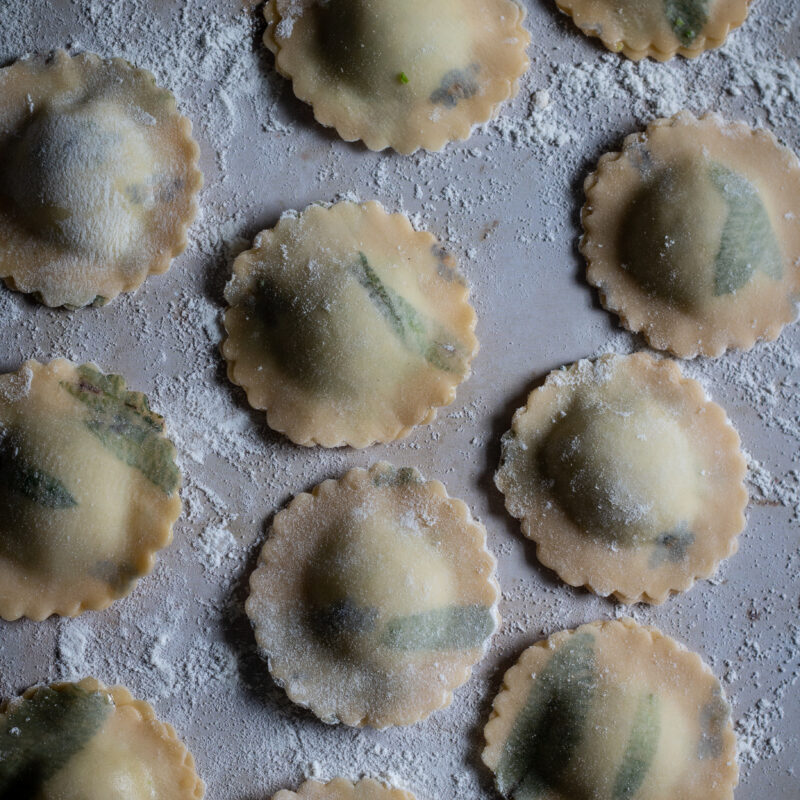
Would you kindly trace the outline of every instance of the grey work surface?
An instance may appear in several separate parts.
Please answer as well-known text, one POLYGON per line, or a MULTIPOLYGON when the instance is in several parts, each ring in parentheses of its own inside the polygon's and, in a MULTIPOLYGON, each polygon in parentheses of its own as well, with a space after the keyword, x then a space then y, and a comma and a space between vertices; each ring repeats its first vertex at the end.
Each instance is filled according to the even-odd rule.
POLYGON ((576 248, 582 179, 599 156, 652 119, 686 107, 765 124, 796 151, 800 150, 800 10, 795 0, 755 0, 747 22, 723 49, 692 61, 632 64, 582 36, 549 0, 527 0, 532 66, 515 101, 502 107, 500 119, 439 154, 372 153, 323 129, 275 71, 260 42, 260 14, 239 0, 137 0, 133 2, 1 0, 0 65, 25 53, 66 46, 124 57, 156 73, 194 123, 206 178, 201 218, 189 232, 190 246, 167 273, 105 308, 55 312, 0 288, 0 371, 16 370, 25 358, 89 360, 126 377, 165 416, 184 470, 184 513, 153 574, 108 610, 71 619, 0 623, 0 697, 15 694, 34 683, 91 674, 108 683, 124 683, 176 727, 194 755, 211 800, 256 800, 301 783, 305 775, 385 776, 403 783, 421 799, 495 797, 490 775, 480 762, 481 730, 503 675, 525 646, 559 629, 624 614, 657 626, 701 654, 726 686, 742 746, 739 800, 795 800, 800 794, 796 765, 800 717, 796 683, 800 666, 799 440, 800 325, 789 326, 776 343, 683 365, 727 411, 751 457, 751 502, 739 552, 721 566, 716 576, 658 607, 629 608, 566 586, 540 565, 492 483, 501 435, 533 386, 551 369, 585 356, 643 348, 642 340, 622 332, 583 281, 583 264, 576 248), (410 728, 378 731, 326 726, 290 703, 270 680, 241 609, 247 581, 272 516, 293 494, 379 458, 417 467, 466 501, 488 529, 503 591, 503 626, 487 656, 449 708, 410 728), (218 351, 222 291, 233 255, 285 210, 344 196, 380 200, 391 210, 404 210, 452 247, 473 287, 481 351, 454 404, 403 442, 357 451, 300 449, 270 430, 228 381, 218 351))

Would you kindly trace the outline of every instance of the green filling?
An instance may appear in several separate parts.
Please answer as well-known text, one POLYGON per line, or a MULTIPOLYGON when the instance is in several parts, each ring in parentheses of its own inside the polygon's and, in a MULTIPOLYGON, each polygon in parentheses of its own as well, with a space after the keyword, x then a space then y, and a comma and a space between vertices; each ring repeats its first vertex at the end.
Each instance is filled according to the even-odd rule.
POLYGON ((685 559, 689 548, 695 540, 694 534, 690 531, 686 523, 682 523, 677 528, 663 533, 654 541, 654 549, 648 562, 651 568, 657 567, 666 562, 679 563, 685 559))
POLYGON ((85 422, 86 426, 115 457, 140 471, 145 477, 168 495, 172 494, 180 485, 180 473, 174 461, 175 450, 173 445, 163 437, 164 423, 162 418, 150 410, 146 397, 140 393, 127 391, 124 379, 118 375, 105 375, 89 365, 84 365, 78 368, 79 379, 77 383, 62 381, 61 386, 87 406, 88 412, 85 422))
POLYGON ((655 694, 646 694, 641 697, 636 710, 629 739, 616 778, 612 796, 613 800, 631 800, 643 783, 657 750, 661 729, 659 702, 655 694))
POLYGON ((76 507, 78 502, 60 481, 42 470, 25 463, 19 455, 19 450, 8 444, 0 444, 0 484, 7 488, 10 492, 22 495, 37 505, 51 509, 64 509, 76 507))
POLYGON ((25 800, 39 796, 44 783, 67 764, 72 757, 81 750, 101 728, 113 707, 107 695, 100 692, 89 692, 74 684, 58 690, 44 687, 0 718, 0 800, 25 800))
POLYGON ((472 97, 480 90, 477 80, 479 69, 478 64, 474 64, 462 69, 454 69, 447 72, 442 79, 439 86, 430 96, 430 100, 433 104, 442 105, 448 108, 454 108, 460 100, 472 97))
POLYGON ((414 307, 404 298, 382 282, 363 252, 359 252, 359 263, 355 266, 356 278, 367 293, 370 299, 389 324, 395 334, 409 350, 421 354, 434 368, 448 372, 459 372, 462 367, 457 348, 452 345, 430 340, 424 321, 414 307))
POLYGON ((664 0, 664 12, 675 35, 683 46, 689 47, 698 36, 708 20, 709 0, 664 0))
POLYGON ((370 607, 361 607, 346 598, 312 612, 309 621, 310 626, 319 639, 329 644, 334 643, 343 635, 352 634, 356 635, 369 633, 373 631, 378 615, 377 609, 370 607))
POLYGON ((776 279, 782 276, 782 257, 773 232, 769 217, 756 188, 743 176, 718 164, 713 164, 710 169, 710 178, 727 203, 728 213, 721 237, 720 246, 715 263, 714 291, 717 296, 734 292, 748 282, 757 269, 776 279))
POLYGON ((445 607, 408 616, 394 618, 387 623, 381 635, 380 643, 392 649, 413 651, 436 650, 463 650, 479 647, 493 631, 495 623, 490 608, 478 605, 445 607))
POLYGON ((505 745, 496 772, 498 789, 504 796, 522 800, 532 800, 539 797, 550 787, 558 786, 582 738, 591 704, 598 682, 594 653, 594 637, 591 633, 583 632, 571 636, 552 656, 534 680, 525 707, 519 712, 505 745))
POLYGON ((377 487, 388 486, 405 486, 422 483, 422 477, 416 468, 406 467, 397 468, 387 467, 373 472, 372 479, 373 485, 377 487))

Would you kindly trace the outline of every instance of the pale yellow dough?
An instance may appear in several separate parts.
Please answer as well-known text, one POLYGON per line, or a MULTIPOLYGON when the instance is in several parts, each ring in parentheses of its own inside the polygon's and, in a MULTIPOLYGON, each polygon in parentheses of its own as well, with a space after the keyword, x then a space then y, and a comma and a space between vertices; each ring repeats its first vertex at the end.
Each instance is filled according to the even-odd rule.
POLYGON ((643 333, 650 345, 686 358, 697 355, 718 356, 729 348, 750 349, 758 339, 774 340, 786 324, 796 319, 800 288, 800 161, 765 130, 727 122, 713 113, 698 119, 685 110, 670 119, 656 120, 646 131, 626 138, 621 152, 605 154, 585 183, 586 202, 582 214, 584 233, 580 248, 587 261, 587 280, 599 289, 602 305, 618 315, 626 329, 643 333))
POLYGON ((311 709, 322 721, 377 727, 412 724, 452 701, 452 690, 466 681, 474 664, 482 657, 499 620, 496 608, 499 592, 494 575, 495 560, 486 548, 486 532, 460 500, 450 498, 439 481, 425 481, 414 468, 396 468, 382 461, 369 470, 353 469, 339 481, 329 480, 294 498, 287 509, 276 515, 258 567, 251 577, 246 610, 273 677, 294 702, 311 709))
POLYGON ((410 793, 400 789, 387 786, 371 778, 366 778, 354 783, 343 778, 336 778, 324 784, 315 780, 306 781, 297 791, 282 790, 273 796, 273 800, 415 800, 414 796, 410 793))
POLYGON ((630 356, 604 356, 595 362, 583 361, 553 372, 514 416, 511 430, 503 438, 502 461, 494 481, 505 496, 507 511, 522 521, 522 533, 536 542, 538 559, 572 586, 584 586, 603 596, 612 594, 622 601, 660 603, 670 594, 688 589, 697 579, 710 576, 720 561, 737 551, 737 536, 744 526, 746 465, 738 437, 721 407, 707 399, 700 384, 683 376, 674 361, 638 354, 630 356))
POLYGON ((749 0, 555 0, 559 9, 573 18, 576 25, 587 35, 599 37, 608 49, 619 52, 636 61, 648 57, 664 62, 678 54, 692 59, 706 50, 718 47, 724 42, 730 31, 743 23, 748 13, 749 0))
POLYGON ((169 724, 159 721, 148 703, 134 699, 124 687, 107 688, 90 677, 75 683, 62 683, 28 689, 23 696, 0 707, 0 786, 0 797, 34 797, 38 800, 194 800, 204 797, 204 785, 195 772, 193 758, 169 724))
POLYGON ((470 363, 477 349, 475 312, 468 301, 469 291, 452 258, 430 233, 414 231, 405 215, 388 213, 376 202, 362 204, 340 203, 330 207, 311 206, 301 214, 284 215, 274 229, 258 234, 253 248, 237 257, 225 296, 230 307, 224 316, 228 337, 222 347, 231 381, 245 388, 251 407, 267 410, 268 425, 302 445, 362 447, 406 436, 414 426, 432 421, 438 407, 454 401, 456 386, 470 375, 470 363))
POLYGON ((145 396, 128 391, 121 376, 104 375, 92 364, 77 366, 62 359, 43 365, 29 360, 15 373, 0 375, 0 618, 15 619, 22 615, 38 621, 51 614, 74 616, 87 609, 98 610, 131 591, 137 580, 152 569, 156 551, 170 543, 172 524, 180 514, 180 473, 174 461, 175 447, 164 437, 164 420, 149 409, 145 396))
POLYGON ((163 273, 186 245, 186 229, 198 211, 195 197, 203 182, 197 167, 199 149, 191 134, 191 122, 179 115, 173 94, 156 86, 152 75, 120 59, 103 60, 91 53, 71 57, 63 50, 50 57, 25 58, 0 71, 0 275, 12 289, 33 294, 48 306, 78 307, 93 303, 101 306, 121 293, 137 288, 149 274, 163 273))
POLYGON ((719 683, 700 657, 654 628, 641 626, 628 618, 616 621, 597 622, 559 633, 525 650, 516 665, 507 672, 485 729, 484 762, 494 774, 498 789, 504 797, 520 800, 731 800, 738 780, 735 739, 728 706, 719 683))
POLYGON ((402 4, 391 0, 267 0, 264 13, 268 24, 263 41, 274 54, 278 72, 291 79, 296 96, 312 105, 316 119, 324 125, 333 126, 345 141, 361 140, 373 151, 390 147, 403 154, 421 148, 438 151, 449 141, 468 138, 474 125, 485 122, 496 113, 499 104, 517 93, 517 80, 529 66, 525 50, 531 38, 522 23, 526 12, 516 0, 406 0, 402 4))

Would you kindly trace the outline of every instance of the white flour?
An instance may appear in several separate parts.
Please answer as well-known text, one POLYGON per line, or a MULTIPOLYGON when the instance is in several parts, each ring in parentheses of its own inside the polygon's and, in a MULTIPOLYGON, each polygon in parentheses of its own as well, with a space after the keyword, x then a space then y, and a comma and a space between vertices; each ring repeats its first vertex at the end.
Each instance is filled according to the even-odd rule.
POLYGON ((347 144, 319 126, 275 71, 260 39, 264 24, 243 0, 131 0, 60 0, 49 5, 9 0, 0 3, 0 65, 28 52, 63 46, 122 56, 155 73, 158 82, 175 93, 201 144, 205 177, 201 217, 189 232, 189 248, 163 277, 150 278, 139 292, 101 309, 72 314, 44 309, 12 292, 0 289, 0 371, 16 369, 24 359, 65 356, 123 373, 165 417, 184 472, 184 510, 172 544, 132 595, 103 612, 69 620, 0 624, 0 697, 39 681, 94 675, 151 701, 192 748, 211 800, 265 798, 310 776, 381 776, 412 789, 420 798, 494 798, 490 777, 479 761, 482 728, 505 669, 538 637, 600 617, 629 616, 658 626, 703 654, 723 681, 733 704, 743 773, 737 800, 795 798, 800 648, 797 625, 800 501, 800 326, 789 327, 775 344, 683 365, 727 409, 750 455, 751 507, 740 553, 722 564, 715 578, 656 608, 627 608, 564 586, 541 567, 490 483, 500 436, 536 379, 557 366, 601 352, 629 352, 643 346, 597 307, 575 248, 582 179, 601 154, 655 117, 686 107, 768 125, 790 147, 800 152, 800 9, 794 0, 755 0, 748 23, 720 50, 690 61, 634 64, 588 41, 548 2, 528 3, 532 65, 516 100, 466 142, 404 158, 347 144), (450 707, 413 728, 376 732, 325 726, 287 701, 265 672, 241 605, 272 514, 295 493, 380 458, 419 467, 426 476, 440 478, 487 524, 504 594, 503 627, 487 657, 450 707), (227 380, 220 356, 222 293, 232 258, 284 212, 315 201, 375 198, 449 242, 473 284, 482 350, 454 405, 405 442, 358 452, 305 450, 272 432, 227 380))

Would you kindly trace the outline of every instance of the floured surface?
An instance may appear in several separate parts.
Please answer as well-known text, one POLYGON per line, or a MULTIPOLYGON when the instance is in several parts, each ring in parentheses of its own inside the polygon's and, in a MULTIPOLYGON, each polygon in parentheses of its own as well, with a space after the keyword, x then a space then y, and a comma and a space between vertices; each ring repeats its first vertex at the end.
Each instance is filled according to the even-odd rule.
MULTIPOLYGON (((504 672, 538 637, 629 610, 568 587, 541 568, 491 482, 513 412, 549 370, 589 355, 642 346, 597 306, 576 247, 582 181, 599 157, 657 116, 667 116, 685 107, 768 124, 787 145, 800 151, 800 17, 792 0, 757 0, 747 23, 720 49, 693 61, 633 64, 584 38, 550 3, 527 2, 529 27, 543 44, 530 50, 532 69, 499 119, 465 143, 409 158, 368 152, 322 129, 274 70, 261 42, 259 15, 236 0, 150 3, 58 2, 47 15, 22 0, 0 6, 0 59, 6 64, 23 52, 66 43, 136 61, 179 97, 179 109, 194 121, 207 181, 200 221, 191 228, 189 248, 164 277, 151 277, 137 294, 73 316, 40 308, 5 290, 0 293, 0 368, 15 371, 25 359, 65 356, 123 374, 167 416, 186 485, 174 542, 129 598, 74 620, 1 625, 0 691, 4 696, 42 680, 94 674, 109 684, 119 682, 155 705, 159 718, 173 723, 195 756, 212 800, 259 800, 302 783, 304 775, 391 775, 421 800, 439 797, 495 798, 490 773, 480 764, 481 733, 504 672), (300 490, 383 458, 440 479, 484 521, 499 566, 504 624, 489 653, 449 707, 416 726, 379 732, 326 726, 290 703, 265 675, 243 607, 246 583, 273 513, 300 490), (222 294, 235 255, 286 210, 345 197, 374 198, 451 243, 472 289, 482 349, 453 406, 402 443, 356 451, 309 452, 272 433, 225 377, 220 355, 222 294)), ((794 800, 800 705, 797 698, 800 466, 793 458, 800 448, 800 328, 793 324, 774 343, 683 366, 725 408, 751 457, 751 506, 739 550, 714 578, 657 608, 632 611, 701 654, 721 679, 732 705, 743 769, 736 800, 794 800)))

